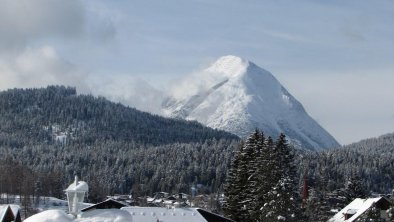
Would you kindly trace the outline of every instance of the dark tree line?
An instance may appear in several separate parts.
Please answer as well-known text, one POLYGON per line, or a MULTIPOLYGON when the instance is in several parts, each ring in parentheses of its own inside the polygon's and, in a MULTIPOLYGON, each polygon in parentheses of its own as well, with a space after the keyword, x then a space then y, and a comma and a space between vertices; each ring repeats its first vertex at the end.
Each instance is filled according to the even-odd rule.
MULTIPOLYGON (((41 193, 45 196, 49 194, 60 198, 64 197, 62 190, 73 181, 74 172, 78 173, 82 179, 88 183, 90 187, 89 197, 90 201, 98 201, 110 194, 123 193, 133 193, 137 196, 149 195, 158 191, 190 193, 191 185, 203 184, 209 192, 218 192, 222 187, 227 170, 227 164, 231 157, 231 151, 239 141, 217 140, 210 140, 203 143, 195 143, 185 144, 177 143, 169 145, 153 146, 141 146, 113 141, 101 142, 88 147, 83 146, 53 145, 27 146, 18 150, 7 147, 0 148, 0 155, 27 167, 38 174, 48 175, 59 174, 58 178, 48 177, 44 180, 62 181, 61 187, 44 186, 47 193, 41 193)), ((36 178, 40 183, 44 183, 40 178, 36 178)))

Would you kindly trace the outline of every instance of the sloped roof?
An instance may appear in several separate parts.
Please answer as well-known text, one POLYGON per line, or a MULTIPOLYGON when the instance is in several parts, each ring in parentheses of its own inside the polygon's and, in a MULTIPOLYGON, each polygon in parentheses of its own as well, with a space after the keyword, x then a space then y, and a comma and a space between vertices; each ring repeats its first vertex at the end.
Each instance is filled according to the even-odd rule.
POLYGON ((1 220, 5 215, 8 207, 10 207, 10 209, 12 212, 15 218, 20 210, 20 206, 19 205, 11 204, 3 204, 5 205, 0 205, 0 222, 1 220))
POLYGON ((232 221, 221 216, 196 208, 176 208, 154 207, 125 207, 121 209, 127 211, 133 216, 133 221, 144 222, 160 221, 161 222, 185 222, 183 221, 192 222, 232 222, 232 221))
POLYGON ((8 207, 10 206, 6 205, 0 205, 0 221, 2 221, 5 216, 7 212, 8 207))
POLYGON ((381 201, 386 201, 388 202, 386 198, 382 197, 377 197, 379 198, 373 198, 365 199, 357 198, 336 214, 332 218, 327 221, 330 222, 344 222, 344 221, 348 222, 352 222, 354 221, 365 212, 375 203, 377 203, 381 201), (345 221, 345 214, 355 214, 346 220, 345 221))
POLYGON ((214 214, 207 211, 196 208, 175 208, 175 209, 155 207, 124 207, 120 209, 96 209, 82 213, 76 218, 68 214, 61 210, 47 210, 30 217, 25 220, 27 222, 40 222, 44 221, 49 222, 100 222, 106 221, 111 222, 157 222, 155 221, 165 222, 235 222, 218 215, 214 214))
POLYGON ((114 200, 110 198, 104 201, 93 205, 83 209, 80 211, 85 212, 94 209, 120 209, 120 208, 128 206, 127 204, 114 200))

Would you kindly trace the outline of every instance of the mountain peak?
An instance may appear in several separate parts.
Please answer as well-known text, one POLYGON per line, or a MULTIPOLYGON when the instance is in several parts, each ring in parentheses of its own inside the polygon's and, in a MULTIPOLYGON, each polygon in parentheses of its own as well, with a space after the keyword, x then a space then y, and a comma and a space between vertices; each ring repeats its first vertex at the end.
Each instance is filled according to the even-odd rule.
POLYGON ((237 56, 231 55, 229 55, 221 57, 214 62, 210 67, 205 70, 212 73, 219 73, 223 74, 228 77, 236 76, 246 72, 248 67, 249 67, 249 61, 237 56))
POLYGON ((293 143, 307 149, 320 149, 339 146, 335 139, 307 114, 304 108, 280 83, 270 72, 240 57, 230 55, 221 57, 209 67, 197 76, 193 76, 176 87, 180 90, 163 104, 163 113, 168 116, 197 121, 213 128, 225 130, 242 137, 247 136, 257 128, 261 129, 268 135, 275 137, 284 132, 293 143))

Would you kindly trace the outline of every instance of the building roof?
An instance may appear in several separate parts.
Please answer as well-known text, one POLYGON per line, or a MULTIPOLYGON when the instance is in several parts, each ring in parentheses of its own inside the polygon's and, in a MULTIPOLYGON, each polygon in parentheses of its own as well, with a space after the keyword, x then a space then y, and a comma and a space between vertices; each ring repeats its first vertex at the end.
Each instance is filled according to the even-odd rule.
POLYGON ((379 198, 373 198, 365 199, 357 198, 354 200, 344 208, 332 217, 328 222, 342 222, 347 221, 345 222, 350 222, 354 221, 369 209, 371 208, 374 203, 383 205, 390 204, 388 200, 386 198, 382 197, 377 197, 379 198), (345 220, 345 214, 352 215, 354 215, 345 220))
POLYGON ((14 219, 16 218, 20 209, 20 206, 18 205, 10 204, 6 204, 4 205, 0 205, 0 221, 3 221, 4 217, 7 215, 8 207, 9 209, 13 215, 14 219))
POLYGON ((219 215, 214 214, 207 211, 196 208, 176 208, 154 207, 125 207, 121 209, 127 211, 133 216, 133 221, 144 222, 158 221, 163 222, 182 222, 186 221, 191 222, 234 222, 230 220, 219 215))
POLYGON ((104 201, 93 205, 88 207, 81 210, 83 212, 89 211, 95 209, 120 209, 120 208, 128 206, 127 204, 111 199, 108 199, 104 201))
POLYGON ((207 211, 196 208, 172 208, 174 209, 155 207, 124 207, 120 209, 95 209, 83 212, 76 218, 68 214, 61 210, 47 210, 30 217, 25 220, 27 222, 40 222, 44 221, 49 222, 100 222, 104 221, 113 222, 154 222, 158 221, 163 222, 185 222, 183 221, 192 222, 235 222, 218 215, 214 214, 207 211))
POLYGON ((23 222, 44 222, 42 221, 49 222, 104 222, 102 221, 109 222, 130 222, 134 221, 135 222, 129 213, 123 210, 117 209, 96 209, 91 211, 81 213, 77 218, 73 217, 72 215, 68 214, 61 210, 51 210, 43 211, 28 218, 23 222))

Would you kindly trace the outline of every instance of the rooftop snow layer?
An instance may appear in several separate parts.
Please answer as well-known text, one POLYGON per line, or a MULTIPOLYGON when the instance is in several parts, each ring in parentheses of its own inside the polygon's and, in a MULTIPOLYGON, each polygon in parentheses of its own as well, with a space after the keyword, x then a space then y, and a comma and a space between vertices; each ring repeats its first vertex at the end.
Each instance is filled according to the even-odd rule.
POLYGON ((126 211, 117 209, 107 209, 103 210, 101 209, 99 210, 94 210, 87 212, 82 213, 78 218, 75 218, 71 215, 67 214, 63 211, 59 210, 48 210, 34 215, 23 221, 28 222, 132 222, 133 220, 132 216, 126 211))
POLYGON ((132 216, 134 221, 142 222, 149 221, 154 221, 158 218, 163 222, 182 222, 186 221, 191 222, 205 222, 206 220, 201 215, 195 208, 176 208, 170 209, 172 208, 154 207, 125 207, 121 209, 128 211, 132 216))

